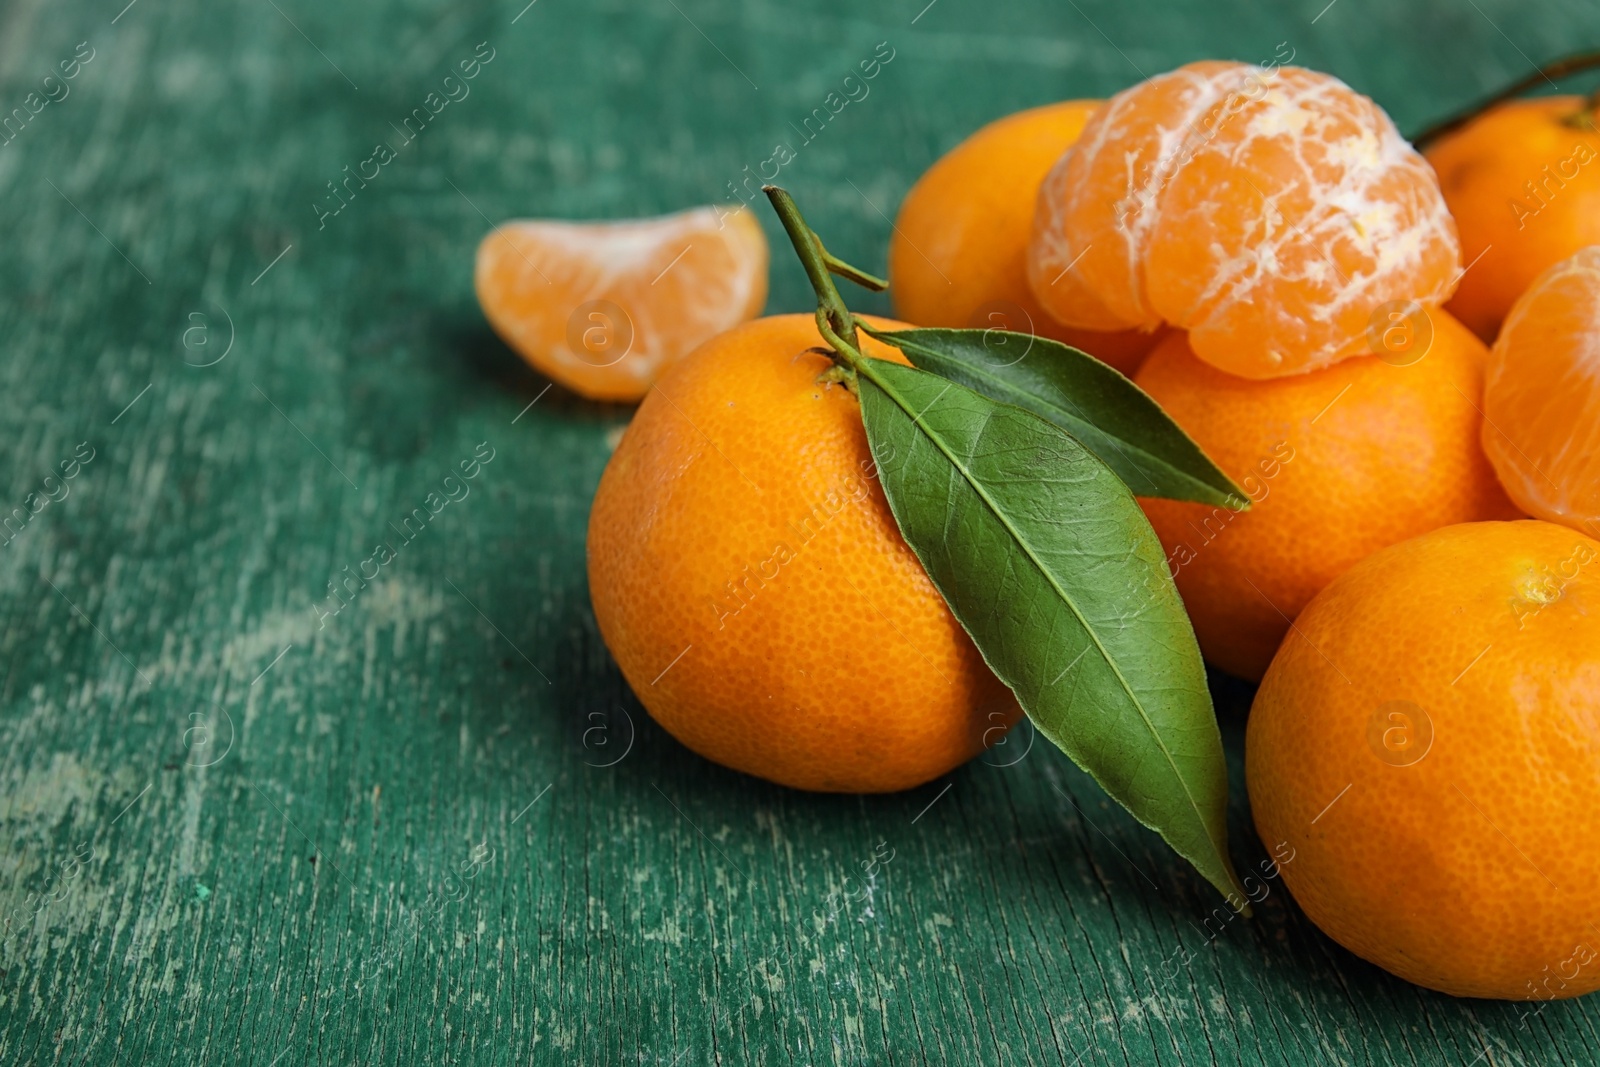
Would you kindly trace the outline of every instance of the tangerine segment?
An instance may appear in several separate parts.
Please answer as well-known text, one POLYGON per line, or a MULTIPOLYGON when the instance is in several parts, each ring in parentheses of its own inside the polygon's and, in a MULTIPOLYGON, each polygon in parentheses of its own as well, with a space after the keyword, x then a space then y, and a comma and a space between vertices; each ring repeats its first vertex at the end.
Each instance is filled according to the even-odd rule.
POLYGON ((1600 534, 1600 246, 1591 246, 1546 271, 1513 307, 1491 352, 1484 397, 1483 446, 1503 485, 1514 500, 1531 515, 1600 534))
POLYGON ((1082 349, 1129 375, 1155 342, 1155 335, 1136 331, 1104 332, 1061 325, 1037 302, 1027 283, 1027 251, 1040 184, 1060 156, 1075 140, 1102 100, 1071 100, 1014 113, 984 126, 941 157, 917 181, 901 204, 889 245, 889 274, 896 315, 908 321, 931 327, 1002 329, 1048 337, 1082 349))
POLYGON ((481 306, 496 332, 534 368, 592 400, 639 400, 668 367, 706 340, 760 313, 767 294, 768 246, 753 213, 742 208, 732 213, 706 206, 656 218, 587 223, 552 220, 516 220, 499 225, 478 247, 475 282, 481 306))
POLYGON ((1390 302, 1439 303, 1453 291, 1459 265, 1458 238, 1432 171, 1376 105, 1330 76, 1288 66, 1268 73, 1244 64, 1191 64, 1117 94, 1090 122, 1041 188, 1028 279, 1043 304, 1067 324, 1108 328, 1170 323, 1188 330, 1197 356, 1237 376, 1268 378, 1307 372, 1366 351, 1366 332, 1373 315, 1390 302))
POLYGON ((1328 75, 1288 66, 1262 82, 1266 89, 1219 119, 1215 135, 1195 148, 1189 161, 1174 172, 1161 196, 1159 221, 1149 239, 1146 278, 1152 302, 1165 319, 1190 331, 1190 343, 1201 358, 1231 373, 1257 379, 1311 371, 1368 350, 1367 330, 1375 310, 1392 301, 1438 305, 1453 292, 1459 266, 1458 236, 1432 170, 1375 104, 1328 75))
MULTIPOLYGON (((947 772, 998 740, 1021 713, 1010 690, 993 675, 901 536, 878 481, 855 395, 821 377, 831 367, 812 315, 785 315, 747 323, 708 342, 671 370, 643 401, 600 480, 588 527, 588 574, 594 613, 605 642, 641 704, 677 740, 715 762, 789 786, 832 792, 882 792, 910 788, 947 772)), ((862 335, 866 355, 906 363, 900 351, 862 335)), ((884 330, 904 324, 873 319, 884 330)))
POLYGON ((1580 995, 1600 988, 1600 916, 1595 891, 1600 865, 1600 543, 1556 524, 1520 521, 1473 523, 1443 528, 1372 555, 1331 584, 1300 615, 1255 696, 1246 737, 1246 776, 1252 813, 1263 842, 1287 856, 1281 872, 1297 903, 1324 932, 1358 955, 1414 983, 1457 996, 1544 1000, 1580 995))
POLYGON ((1155 329, 1163 321, 1146 297, 1142 269, 1146 242, 1158 216, 1157 205, 1162 189, 1221 98, 1251 68, 1239 63, 1205 60, 1147 80, 1111 98, 1088 122, 1075 145, 1062 156, 1040 187, 1028 267, 1029 284, 1044 307, 1065 324, 1090 329, 1155 329))

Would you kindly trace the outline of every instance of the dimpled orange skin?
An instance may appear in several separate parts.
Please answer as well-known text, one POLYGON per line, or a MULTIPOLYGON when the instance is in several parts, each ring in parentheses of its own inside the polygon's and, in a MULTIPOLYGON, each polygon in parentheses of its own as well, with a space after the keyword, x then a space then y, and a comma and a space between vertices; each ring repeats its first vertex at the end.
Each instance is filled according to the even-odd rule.
POLYGON ((910 190, 901 206, 890 241, 889 275, 896 314, 905 320, 929 327, 1001 328, 1033 333, 1085 350, 1129 375, 1158 340, 1155 332, 1079 330, 1059 323, 1040 305, 1028 286, 1026 257, 1039 185, 1060 156, 1075 140, 1102 100, 1073 100, 1017 112, 984 126, 935 162, 910 190))
POLYGON ((1484 339, 1491 342, 1513 303, 1543 271, 1588 245, 1600 244, 1600 134, 1567 123, 1585 107, 1581 96, 1557 96, 1507 102, 1497 106, 1426 148, 1424 155, 1434 167, 1461 238, 1463 263, 1474 264, 1463 276, 1447 308, 1484 339))
POLYGON ((1409 981, 1457 996, 1539 1000, 1583 995, 1600 984, 1600 667, 1600 543, 1558 525, 1529 520, 1451 526, 1381 551, 1334 581, 1302 614, 1259 688, 1248 723, 1245 771, 1255 823, 1263 840, 1294 849, 1281 874, 1297 902, 1322 930, 1351 951, 1409 981), (1406 718, 1389 718, 1398 700, 1406 718))
MULTIPOLYGON (((886 792, 911 788, 947 772, 999 740, 1020 714, 1013 696, 988 668, 900 535, 874 473, 857 401, 844 387, 816 380, 830 365, 811 315, 785 315, 754 320, 704 344, 668 373, 644 400, 603 474, 587 532, 590 592, 601 633, 628 682, 653 717, 683 744, 717 763, 792 787, 829 792, 886 792)), ((899 351, 860 335, 867 354, 904 363, 899 351)), ((872 319, 884 329, 905 324, 872 319)))
POLYGON ((1135 379, 1252 498, 1247 513, 1167 500, 1140 500, 1163 544, 1206 660, 1230 673, 1253 681, 1261 677, 1294 617, 1328 582, 1372 552, 1445 524, 1517 516, 1478 445, 1485 348, 1480 341, 1445 313, 1431 311, 1434 337, 1428 353, 1410 366, 1393 366, 1372 355, 1354 358, 1311 374, 1267 381, 1241 379, 1204 364, 1189 351, 1184 334, 1175 334, 1153 351, 1135 379))

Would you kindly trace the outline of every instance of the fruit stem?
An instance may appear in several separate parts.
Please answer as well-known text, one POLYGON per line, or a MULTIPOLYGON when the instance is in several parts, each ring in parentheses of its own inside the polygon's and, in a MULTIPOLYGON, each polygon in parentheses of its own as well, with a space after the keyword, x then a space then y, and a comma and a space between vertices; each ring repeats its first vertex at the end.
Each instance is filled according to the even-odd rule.
POLYGON ((762 188, 778 215, 805 270, 818 299, 816 318, 819 332, 834 349, 840 361, 851 370, 859 370, 865 359, 861 352, 853 317, 833 282, 829 259, 839 267, 848 269, 851 273, 839 272, 855 281, 854 275, 870 277, 829 256, 823 248, 820 240, 805 221, 791 195, 780 187, 768 185, 762 188))
POLYGON ((822 250, 827 268, 832 273, 845 278, 873 292, 882 292, 888 290, 888 282, 851 265, 828 252, 818 239, 822 250))
MULTIPOLYGON (((1411 139, 1413 145, 1419 148, 1463 126, 1494 106, 1521 95, 1533 87, 1565 76, 1600 67, 1600 50, 1572 55, 1551 62, 1487 98, 1423 130, 1411 139)), ((1592 120, 1598 100, 1592 96, 1584 112, 1592 120)))

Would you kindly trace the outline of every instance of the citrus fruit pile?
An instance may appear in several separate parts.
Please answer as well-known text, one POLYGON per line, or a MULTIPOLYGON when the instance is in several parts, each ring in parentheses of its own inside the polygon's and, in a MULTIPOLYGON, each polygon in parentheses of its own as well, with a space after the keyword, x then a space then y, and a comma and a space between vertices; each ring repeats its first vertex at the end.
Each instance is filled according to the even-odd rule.
POLYGON ((1243 911, 1249 907, 1227 855, 1225 763, 1201 661, 1260 684, 1247 730, 1246 775, 1257 830, 1294 856, 1281 873, 1308 916, 1347 948, 1411 981, 1457 995, 1549 1000, 1600 989, 1600 911, 1589 888, 1600 866, 1600 316, 1600 150, 1593 99, 1498 100, 1415 149, 1375 103, 1329 75, 1294 67, 1201 61, 1146 80, 1105 101, 1074 100, 1005 116, 959 143, 913 184, 892 230, 887 283, 831 255, 784 190, 765 191, 818 299, 815 314, 763 317, 768 250, 754 211, 710 208, 619 224, 513 221, 482 242, 477 289, 490 323, 532 365, 586 397, 643 401, 600 479, 588 529, 589 585, 599 631, 637 698, 673 737, 719 764, 796 788, 840 792, 904 790, 938 777, 1000 741, 1022 714, 1243 911), (890 292, 900 322, 852 314, 834 278, 890 292))

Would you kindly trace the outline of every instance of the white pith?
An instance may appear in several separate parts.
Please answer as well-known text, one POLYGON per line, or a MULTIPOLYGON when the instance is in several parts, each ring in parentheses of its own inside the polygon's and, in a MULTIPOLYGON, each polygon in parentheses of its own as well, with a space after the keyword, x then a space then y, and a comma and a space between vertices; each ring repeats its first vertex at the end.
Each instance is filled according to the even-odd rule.
POLYGON ((1451 294, 1459 273, 1459 242, 1436 177, 1380 109, 1330 76, 1291 67, 1269 71, 1236 63, 1212 72, 1182 68, 1116 95, 1091 119, 1082 137, 1046 178, 1034 246, 1034 279, 1060 272, 1092 250, 1104 271, 1107 254, 1120 261, 1124 295, 1103 291, 1102 275, 1073 269, 1073 282, 1045 303, 1072 325, 1072 298, 1124 306, 1130 292, 1142 316, 1139 326, 1159 317, 1201 335, 1209 328, 1263 335, 1277 345, 1294 344, 1296 360, 1313 368, 1365 349, 1367 319, 1380 305, 1395 300, 1437 305, 1451 294), (1204 240, 1203 287, 1175 302, 1170 291, 1155 309, 1148 298, 1148 251, 1167 232, 1204 240), (1067 232, 1063 219, 1080 207, 1103 216, 1100 184, 1081 180, 1092 171, 1104 172, 1103 151, 1117 152, 1122 181, 1107 224, 1092 234, 1067 232), (1179 87, 1177 110, 1157 126, 1129 115, 1144 93, 1173 89, 1179 87), (1240 234, 1233 225, 1213 227, 1219 209, 1259 199, 1261 213, 1240 234), (1212 176, 1204 196, 1175 195, 1197 159, 1222 165, 1199 172, 1212 176), (1286 307, 1276 293, 1305 293, 1306 312, 1286 307), (1279 174, 1267 174, 1252 166, 1263 157, 1281 161, 1279 174), (1453 261, 1457 275, 1433 281, 1453 261))

